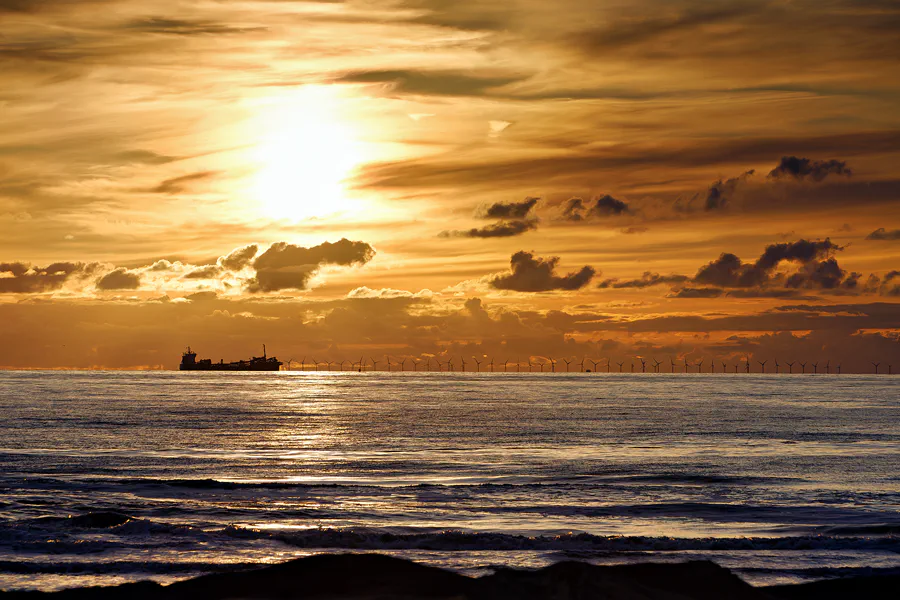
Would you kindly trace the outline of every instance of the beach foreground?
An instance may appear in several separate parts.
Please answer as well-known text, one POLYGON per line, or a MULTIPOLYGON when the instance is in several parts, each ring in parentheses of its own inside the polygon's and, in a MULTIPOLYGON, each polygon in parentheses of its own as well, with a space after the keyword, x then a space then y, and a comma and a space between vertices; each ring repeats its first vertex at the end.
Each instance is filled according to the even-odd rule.
POLYGON ((420 598, 553 600, 600 598, 612 600, 709 600, 727 598, 734 600, 864 598, 875 600, 894 598, 900 583, 899 575, 822 581, 806 584, 754 588, 728 570, 708 561, 696 561, 677 564, 635 564, 619 566, 598 566, 580 562, 564 562, 536 570, 500 569, 489 575, 475 578, 402 559, 376 554, 332 554, 311 556, 268 567, 241 572, 207 575, 165 586, 152 582, 131 583, 118 586, 72 589, 55 592, 0 592, 0 598, 11 600, 21 598, 49 598, 55 600, 74 600, 128 598, 132 600, 217 599, 393 599, 411 600, 420 598))

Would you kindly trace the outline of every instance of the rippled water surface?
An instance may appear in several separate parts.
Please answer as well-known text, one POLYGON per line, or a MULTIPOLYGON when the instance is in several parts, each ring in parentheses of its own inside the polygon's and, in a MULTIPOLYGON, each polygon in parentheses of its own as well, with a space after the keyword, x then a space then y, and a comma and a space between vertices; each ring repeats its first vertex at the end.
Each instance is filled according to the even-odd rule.
POLYGON ((711 558, 756 584, 900 570, 900 385, 887 376, 668 375, 464 373, 218 373, 0 372, 0 588, 53 588, 151 578, 166 581, 326 551, 382 551, 476 574, 495 565, 536 566, 570 558, 601 563, 711 558))

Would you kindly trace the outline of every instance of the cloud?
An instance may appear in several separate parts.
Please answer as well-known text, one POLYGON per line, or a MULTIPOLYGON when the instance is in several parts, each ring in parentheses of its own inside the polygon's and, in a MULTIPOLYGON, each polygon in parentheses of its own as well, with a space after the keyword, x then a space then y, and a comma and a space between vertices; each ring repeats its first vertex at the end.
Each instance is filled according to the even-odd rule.
POLYGON ((193 35, 234 34, 263 31, 267 29, 263 27, 237 27, 213 21, 193 21, 160 17, 148 17, 129 22, 124 28, 131 30, 148 33, 186 36, 193 35))
POLYGON ((699 299, 716 298, 725 294, 724 290, 717 288, 700 288, 684 287, 673 291, 668 297, 683 299, 699 299))
POLYGON ((506 203, 500 202, 495 203, 485 208, 477 214, 480 218, 491 219, 525 219, 538 202, 540 198, 534 197, 530 197, 521 202, 506 203))
POLYGON ((675 285, 687 282, 690 278, 683 275, 673 274, 665 276, 648 271, 645 271, 639 279, 621 281, 616 279, 608 279, 601 282, 598 286, 600 288, 613 288, 618 289, 635 288, 640 289, 658 285, 675 285))
POLYGON ((389 84, 392 92, 416 95, 456 96, 482 96, 489 95, 490 91, 523 79, 519 76, 477 76, 461 71, 422 71, 402 70, 374 70, 348 73, 338 78, 335 82, 342 83, 371 84, 389 84))
POLYGON ((532 252, 519 251, 512 255, 510 262, 510 273, 496 276, 490 280, 490 285, 497 289, 527 292, 539 292, 557 290, 577 290, 588 284, 597 272, 592 267, 586 266, 576 272, 572 272, 562 276, 556 275, 555 271, 559 261, 559 257, 552 257, 548 259, 536 258, 532 252))
POLYGON ((97 290, 133 290, 140 287, 141 279, 140 274, 128 271, 126 268, 119 267, 99 278, 96 283, 97 290))
POLYGON ((213 177, 217 173, 214 171, 203 171, 165 180, 150 190, 152 193, 165 194, 175 194, 182 193, 189 188, 189 184, 213 177))
MULTIPOLYGON (((763 253, 755 263, 743 263, 741 259, 732 253, 722 253, 719 258, 700 269, 693 279, 694 283, 726 288, 746 288, 763 286, 772 283, 772 275, 775 268, 783 261, 801 262, 804 266, 817 259, 842 248, 827 239, 823 241, 800 240, 796 242, 773 244, 767 246, 763 253)), ((808 282, 815 281, 813 277, 804 279, 808 282)))
POLYGON ((217 262, 223 268, 233 271, 238 271, 249 265, 258 252, 258 245, 251 244, 244 247, 235 249, 227 255, 219 258, 217 262))
POLYGON ((799 158, 795 156, 784 156, 778 165, 768 175, 772 178, 783 178, 788 177, 796 179, 810 179, 818 182, 831 175, 851 175, 852 171, 846 166, 846 162, 835 160, 811 160, 807 158, 799 158))
POLYGON ((256 271, 256 277, 247 283, 250 292, 268 292, 289 289, 306 290, 310 278, 324 265, 335 265, 348 266, 367 263, 374 257, 375 251, 369 244, 357 241, 351 241, 344 238, 334 243, 327 242, 313 247, 303 247, 283 242, 275 243, 255 259, 252 264, 256 271))
POLYGON ((608 194, 598 198, 591 202, 586 202, 581 198, 575 197, 568 200, 563 204, 561 213, 563 220, 577 222, 587 220, 593 218, 615 216, 631 214, 631 210, 626 202, 617 199, 608 194))
POLYGON ((183 279, 214 279, 221 275, 222 271, 221 267, 217 265, 205 265, 197 268, 185 274, 183 279))
POLYGON ((884 228, 878 228, 865 237, 867 240, 886 241, 893 241, 900 240, 900 230, 887 230, 884 228))
POLYGON ((503 221, 479 228, 473 228, 468 230, 458 231, 445 231, 440 234, 441 237, 459 237, 482 238, 510 237, 520 235, 532 230, 537 229, 537 220, 517 220, 515 221, 503 221))
POLYGON ((38 293, 60 289, 68 279, 75 274, 84 271, 86 267, 83 263, 61 262, 51 264, 46 267, 33 267, 25 263, 17 262, 10 263, 0 263, 0 293, 38 293))
POLYGON ((724 181, 720 179, 711 186, 707 192, 704 204, 704 210, 709 211, 715 210, 723 208, 728 204, 731 194, 734 192, 738 185, 754 174, 754 170, 750 170, 737 177, 731 178, 724 181))

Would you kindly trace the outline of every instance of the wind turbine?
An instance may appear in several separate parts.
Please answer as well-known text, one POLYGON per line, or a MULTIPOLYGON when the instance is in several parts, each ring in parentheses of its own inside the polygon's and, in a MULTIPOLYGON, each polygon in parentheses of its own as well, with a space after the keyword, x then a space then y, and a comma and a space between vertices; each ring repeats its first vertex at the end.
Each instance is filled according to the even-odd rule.
POLYGON ((727 373, 727 363, 724 361, 721 362, 723 369, 723 373, 727 373))
POLYGON ((568 359, 564 358, 563 361, 565 362, 566 366, 566 371, 568 374, 569 370, 569 367, 572 361, 568 359))
POLYGON ((506 360, 504 360, 504 373, 508 372, 508 363, 509 363, 508 359, 506 360))
POLYGON ((786 362, 788 363, 784 363, 789 367, 789 374, 792 374, 792 370, 795 363, 796 362, 786 362))
POLYGON ((632 360, 630 364, 630 372, 633 373, 634 373, 634 361, 632 360))
POLYGON ((311 359, 314 366, 315 366, 315 370, 318 371, 318 363, 314 357, 311 359))
POLYGON ((751 367, 749 357, 748 355, 746 358, 745 356, 746 364, 746 372, 748 375, 751 371, 751 367))
POLYGON ((654 358, 653 361, 653 366, 655 373, 659 373, 662 362, 654 358))
POLYGON ((590 361, 593 367, 593 370, 596 374, 597 370, 597 365, 598 365, 600 361, 595 361, 592 359, 588 359, 589 363, 590 361))
POLYGON ((686 355, 683 361, 684 363, 684 372, 687 373, 689 372, 689 363, 686 355))
POLYGON ((698 373, 701 373, 702 371, 702 366, 705 359, 703 358, 701 358, 698 363, 698 373))
POLYGON ((489 363, 490 368, 490 372, 494 373, 494 361, 493 357, 492 357, 489 363))
POLYGON ((361 355, 360 360, 358 363, 358 372, 362 372, 364 369, 364 365, 363 360, 364 362, 364 357, 362 356, 361 355))
POLYGON ((465 372, 466 370, 466 362, 464 359, 464 357, 461 357, 461 368, 462 372, 465 372))
POLYGON ((544 363, 542 362, 539 363, 540 371, 542 374, 544 370, 544 363))
POLYGON ((580 363, 579 362, 582 374, 585 371, 584 366, 586 359, 583 357, 580 363))
POLYGON ((446 363, 450 372, 453 372, 453 363, 452 356, 451 356, 446 363))
POLYGON ((426 358, 426 368, 429 372, 431 369, 430 362, 432 357, 428 356, 426 358))
POLYGON ((842 366, 841 364, 838 364, 836 368, 837 368, 837 374, 839 375, 841 374, 841 370, 842 366))
POLYGON ((880 362, 872 362, 874 363, 870 363, 874 366, 876 375, 879 374, 879 370, 880 362))
POLYGON ((761 371, 764 375, 765 371, 765 368, 768 361, 768 360, 764 361, 757 361, 761 366, 761 371))
POLYGON ((669 372, 674 373, 675 371, 675 360, 670 357, 670 365, 671 371, 669 372))
POLYGON ((617 364, 619 367, 619 373, 622 373, 622 369, 624 364, 624 361, 620 362, 617 362, 617 364))
POLYGON ((817 363, 812 363, 812 365, 814 369, 814 374, 817 374, 818 370, 818 363, 816 362, 817 363))
POLYGON ((715 373, 715 359, 711 359, 711 368, 710 373, 715 373))
POLYGON ((611 365, 611 360, 610 358, 606 358, 606 372, 609 373, 610 373, 611 365))
POLYGON ((807 363, 805 362, 801 362, 799 363, 801 366, 802 370, 802 374, 805 374, 805 370, 807 363))
POLYGON ((642 373, 646 373, 646 363, 647 361, 643 358, 642 357, 638 359, 640 360, 642 367, 642 373))
POLYGON ((556 362, 558 362, 555 359, 551 358, 550 357, 551 371, 555 373, 556 362))
POLYGON ((825 369, 826 371, 826 375, 830 375, 830 359, 826 362, 825 369))
POLYGON ((405 371, 405 363, 407 360, 408 359, 404 357, 401 361, 400 365, 401 367, 400 371, 405 371))
POLYGON ((476 363, 476 372, 480 372, 480 367, 481 361, 480 361, 475 357, 473 355, 473 359, 476 363))
POLYGON ((377 371, 377 367, 378 361, 377 362, 374 358, 370 357, 373 367, 373 371, 377 371))
POLYGON ((780 365, 777 359, 778 358, 775 358, 775 362, 776 374, 780 374, 780 365))

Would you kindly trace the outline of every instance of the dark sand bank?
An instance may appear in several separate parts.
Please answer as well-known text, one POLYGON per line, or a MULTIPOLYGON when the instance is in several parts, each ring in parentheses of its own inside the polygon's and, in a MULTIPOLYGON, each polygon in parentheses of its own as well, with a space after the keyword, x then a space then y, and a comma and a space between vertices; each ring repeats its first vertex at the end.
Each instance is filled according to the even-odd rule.
POLYGON ((249 571, 209 575, 164 586, 149 581, 104 588, 81 588, 52 593, 36 592, 0 592, 2 600, 46 598, 50 600, 127 599, 131 600, 184 599, 340 599, 369 600, 382 599, 535 600, 542 599, 565 600, 598 599, 621 600, 673 600, 836 599, 841 598, 894 599, 900 587, 900 576, 870 577, 755 589, 727 570, 709 562, 691 562, 676 564, 643 564, 619 566, 596 566, 578 562, 566 562, 533 571, 502 570, 478 579, 392 557, 374 554, 314 555, 313 556, 249 571))

